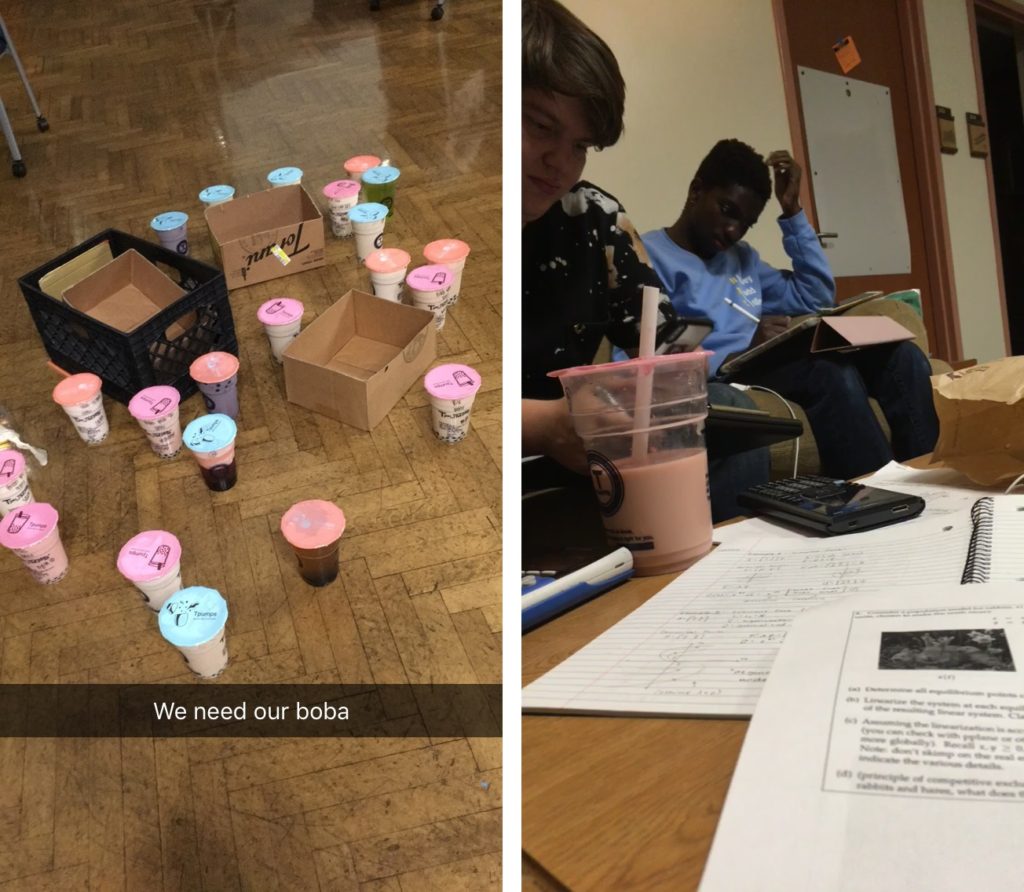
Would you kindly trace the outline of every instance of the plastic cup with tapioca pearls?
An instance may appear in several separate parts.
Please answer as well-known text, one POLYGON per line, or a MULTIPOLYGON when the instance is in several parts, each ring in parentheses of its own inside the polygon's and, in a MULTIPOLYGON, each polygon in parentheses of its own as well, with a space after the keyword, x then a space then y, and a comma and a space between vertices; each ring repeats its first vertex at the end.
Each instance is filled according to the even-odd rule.
POLYGON ((209 207, 232 200, 235 194, 235 188, 226 184, 218 184, 207 187, 200 192, 198 196, 204 206, 209 207))
POLYGON ((200 469, 203 480, 210 491, 221 492, 231 489, 237 483, 237 473, 235 453, 235 442, 237 435, 237 427, 233 419, 227 415, 217 413, 198 417, 188 424, 183 433, 183 441, 192 453, 200 469))
POLYGON ((434 312, 436 329, 441 330, 446 322, 446 314, 451 302, 451 286, 454 276, 448 267, 438 264, 419 266, 407 275, 406 282, 414 306, 434 312))
POLYGON ((362 203, 354 206, 349 213, 349 218, 351 222, 355 236, 356 254, 358 263, 362 264, 373 250, 383 248, 384 231, 388 214, 388 208, 382 204, 374 203, 362 203))
POLYGON ((156 234, 160 243, 163 247, 180 255, 188 255, 189 247, 187 233, 188 215, 179 211, 169 211, 158 215, 150 221, 150 227, 156 234))
POLYGON ((19 506, 30 503, 35 501, 31 488, 24 456, 16 449, 11 448, 0 451, 0 518, 5 516, 19 506))
POLYGON ((457 239, 449 238, 433 241, 425 246, 423 252, 425 258, 429 264, 439 264, 448 267, 453 273, 450 302, 454 305, 460 294, 463 271, 471 248, 466 242, 457 239))
POLYGON ((401 303, 402 287, 412 258, 406 251, 395 248, 383 248, 371 252, 363 263, 369 271, 373 293, 377 297, 401 303))
POLYGON ((346 524, 344 513, 338 506, 323 500, 306 500, 292 505, 281 518, 281 528, 282 534, 293 550, 298 562, 300 574, 308 584, 321 588, 335 580, 339 571, 339 546, 346 524))
POLYGON ((300 168, 289 166, 275 169, 267 175, 267 180, 274 188, 284 186, 301 184, 303 172, 300 168))
POLYGON ((129 414, 137 421, 145 433, 155 454, 162 458, 169 459, 178 455, 182 445, 182 436, 179 411, 180 395, 176 388, 170 386, 158 385, 142 389, 133 396, 128 405, 129 414))
POLYGON ((159 610, 158 624, 162 636, 180 652, 189 668, 194 674, 203 678, 215 678, 223 672, 228 662, 228 653, 226 640, 226 624, 228 617, 228 605, 221 593, 214 589, 202 586, 192 586, 173 593, 159 610))
POLYGON ((360 184, 354 180, 338 180, 324 186, 322 192, 327 200, 331 229, 334 237, 347 238, 352 236, 352 226, 349 216, 351 209, 359 202, 360 184))
POLYGON ((174 534, 164 530, 148 530, 139 533, 128 541, 120 550, 117 561, 117 567, 120 573, 137 588, 147 606, 154 612, 158 612, 166 601, 183 587, 180 569, 182 550, 180 542, 174 534))
POLYGON ((470 366, 459 364, 445 364, 429 371, 424 378, 424 385, 432 410, 432 425, 435 436, 443 443, 452 444, 462 441, 468 433, 472 406, 483 380, 478 372, 470 366))
POLYGON ((196 382, 209 412, 225 414, 237 419, 239 412, 237 381, 240 363, 236 355, 221 351, 214 351, 198 357, 191 364, 189 370, 190 377, 196 382))
POLYGON ((51 504, 34 502, 17 507, 0 520, 0 545, 12 550, 22 561, 37 582, 47 585, 59 582, 68 572, 69 562, 58 528, 59 516, 57 511, 51 504))
POLYGON ((263 325, 269 341, 274 359, 279 363, 283 363, 283 354, 288 345, 299 335, 304 310, 304 306, 301 301, 285 297, 268 300, 258 308, 257 318, 263 325))
POLYGON ((382 161, 380 157, 373 155, 357 155, 346 160, 343 165, 348 178, 361 184, 362 177, 365 172, 370 169, 381 165, 382 161))
POLYGON ((103 404, 102 381, 99 377, 91 373, 81 373, 67 376, 55 386, 52 393, 53 400, 61 406, 72 422, 76 431, 82 440, 91 445, 103 442, 109 434, 109 424, 103 404))

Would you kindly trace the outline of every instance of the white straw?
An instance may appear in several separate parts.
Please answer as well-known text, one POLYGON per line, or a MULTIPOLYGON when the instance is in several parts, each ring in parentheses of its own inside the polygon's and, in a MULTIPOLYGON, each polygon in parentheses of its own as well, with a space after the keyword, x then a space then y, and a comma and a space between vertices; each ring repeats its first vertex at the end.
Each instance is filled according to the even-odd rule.
MULTIPOLYGON (((632 450, 634 461, 643 461, 647 453, 653 389, 653 369, 638 371, 634 417, 634 430, 632 450)), ((644 285, 640 335, 639 358, 649 358, 654 356, 656 344, 657 320, 660 293, 658 288, 644 285)))

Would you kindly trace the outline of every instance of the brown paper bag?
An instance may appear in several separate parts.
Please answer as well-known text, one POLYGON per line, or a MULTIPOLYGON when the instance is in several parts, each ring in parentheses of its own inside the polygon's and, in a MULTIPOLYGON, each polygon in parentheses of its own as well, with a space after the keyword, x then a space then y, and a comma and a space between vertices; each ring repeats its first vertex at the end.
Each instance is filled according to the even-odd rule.
POLYGON ((975 482, 984 485, 1006 484, 1024 472, 1024 357, 1010 357, 931 378, 941 432, 932 459, 962 472, 975 482))

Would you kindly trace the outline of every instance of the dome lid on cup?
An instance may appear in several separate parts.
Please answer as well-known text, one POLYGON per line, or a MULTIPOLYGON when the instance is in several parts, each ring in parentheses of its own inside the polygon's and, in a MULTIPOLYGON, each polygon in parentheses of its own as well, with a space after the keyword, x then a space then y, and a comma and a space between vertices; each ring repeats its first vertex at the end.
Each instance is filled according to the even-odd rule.
POLYGON ((343 199, 352 197, 358 194, 360 188, 360 184, 353 180, 344 179, 332 182, 323 187, 322 192, 325 197, 329 199, 343 199))
POLYGON ((429 243, 424 247, 423 255, 430 263, 435 264, 455 263, 466 258, 470 252, 470 247, 466 242, 456 239, 441 239, 429 243))
POLYGON ((430 370, 424 377, 424 387, 428 394, 444 399, 452 400, 465 398, 476 394, 482 383, 482 378, 476 370, 469 366, 461 364, 445 364, 430 370))
POLYGON ((338 540, 344 532, 346 524, 345 516, 341 509, 332 503, 322 500, 308 500, 296 503, 286 511, 281 520, 281 531, 287 541, 295 547, 308 549, 324 547, 338 540))
POLYGON ((258 321, 266 325, 283 325, 292 323, 297 318, 301 318, 304 312, 304 306, 300 300, 284 297, 270 299, 260 306, 257 312, 258 321))
POLYGON ((0 545, 13 549, 30 547, 39 543, 57 526, 59 515, 56 509, 50 504, 33 502, 15 508, 0 521, 0 545))
POLYGON ((177 389, 171 386, 158 385, 142 389, 133 396, 128 405, 128 409, 133 418, 138 420, 159 419, 171 414, 180 403, 180 395, 177 389))
POLYGON ((397 180, 400 175, 400 170, 392 166, 376 166, 366 170, 363 174, 362 179, 363 183, 367 183, 373 185, 383 185, 391 183, 397 180))
POLYGON ((160 609, 158 620, 160 631, 164 638, 173 645, 179 647, 197 646, 208 642, 218 635, 228 618, 228 607, 226 601, 217 590, 201 586, 192 586, 181 590, 170 597, 160 609))
POLYGON ((235 193, 234 187, 226 184, 219 184, 207 187, 200 192, 198 197, 205 204, 216 203, 232 199, 235 193))
POLYGON ((186 213, 178 211, 170 211, 158 215, 151 220, 150 225, 153 230, 160 232, 167 232, 175 230, 183 226, 188 222, 189 218, 186 213))
POLYGON ((431 264, 417 267, 406 277, 406 282, 409 286, 417 291, 426 293, 439 291, 451 285, 453 278, 451 270, 446 266, 438 264, 431 264))
POLYGON ((6 487, 19 478, 25 469, 26 463, 23 455, 17 449, 5 449, 0 452, 0 487, 6 487))
POLYGON ((300 182, 304 173, 299 167, 288 166, 275 169, 267 175, 267 180, 271 183, 277 185, 286 185, 300 182))
POLYGON ((352 223, 372 223, 382 221, 387 217, 389 210, 385 205, 374 202, 366 202, 354 206, 349 213, 349 218, 352 223))
POLYGON ((411 261, 411 257, 406 251, 396 248, 385 248, 373 251, 364 259, 364 264, 370 271, 380 273, 393 273, 407 269, 411 261))
POLYGON ((159 577, 180 562, 182 550, 179 539, 173 534, 163 530, 147 530, 139 533, 133 537, 121 548, 117 560, 117 568, 122 575, 134 582, 147 582, 159 577))
POLYGON ((345 170, 350 173, 361 173, 371 168, 378 167, 381 163, 381 158, 373 155, 358 155, 350 158, 345 161, 343 165, 345 170))
POLYGON ((239 359, 234 355, 227 352, 215 351, 200 356, 191 363, 189 373, 193 380, 203 384, 215 384, 227 380, 237 373, 239 368, 239 359))
POLYGON ((228 415, 217 413, 212 413, 195 419, 187 425, 183 433, 183 440, 185 444, 192 452, 199 453, 216 452, 230 445, 237 435, 237 426, 234 420, 228 415))
POLYGON ((63 379, 54 387, 52 394, 54 401, 63 406, 74 406, 92 399, 101 390, 102 380, 97 376, 91 373, 78 373, 63 379))

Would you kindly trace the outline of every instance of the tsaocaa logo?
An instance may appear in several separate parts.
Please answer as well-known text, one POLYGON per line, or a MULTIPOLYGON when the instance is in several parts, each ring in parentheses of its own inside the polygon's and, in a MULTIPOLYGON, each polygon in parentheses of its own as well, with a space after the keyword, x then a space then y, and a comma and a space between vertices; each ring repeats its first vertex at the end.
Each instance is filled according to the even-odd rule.
POLYGON ((587 452, 589 469, 600 512, 605 516, 609 517, 617 513, 621 506, 624 498, 624 484, 621 474, 610 460, 598 452, 592 450, 587 452))

